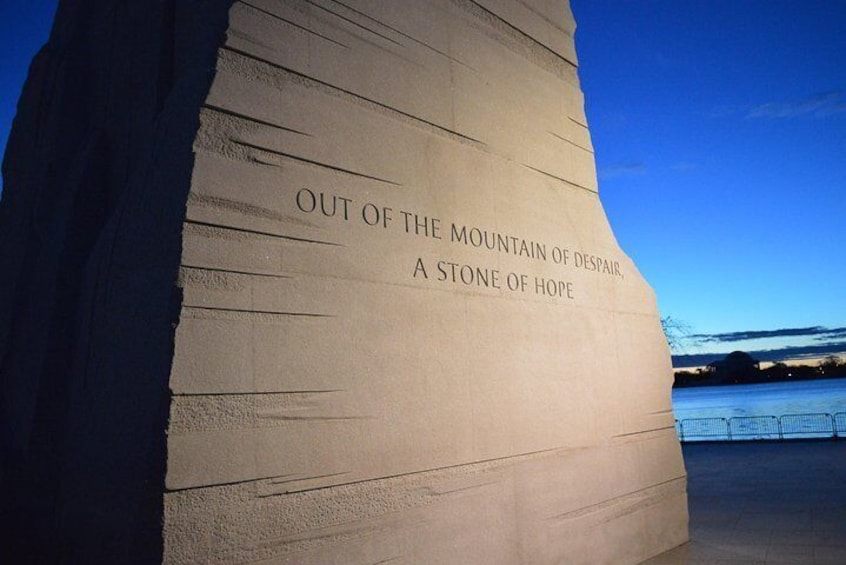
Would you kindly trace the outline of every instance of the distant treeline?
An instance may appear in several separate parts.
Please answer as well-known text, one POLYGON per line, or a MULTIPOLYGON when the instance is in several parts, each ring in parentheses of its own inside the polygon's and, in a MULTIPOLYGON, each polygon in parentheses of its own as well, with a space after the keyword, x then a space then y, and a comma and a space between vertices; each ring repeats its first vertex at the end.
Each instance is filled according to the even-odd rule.
POLYGON ((720 362, 709 364, 706 368, 693 371, 675 371, 674 387, 711 386, 720 385, 743 384, 809 380, 833 378, 846 378, 846 361, 837 356, 829 356, 815 365, 787 365, 782 362, 778 362, 765 369, 760 369, 757 361, 750 359, 752 363, 741 364, 720 362))

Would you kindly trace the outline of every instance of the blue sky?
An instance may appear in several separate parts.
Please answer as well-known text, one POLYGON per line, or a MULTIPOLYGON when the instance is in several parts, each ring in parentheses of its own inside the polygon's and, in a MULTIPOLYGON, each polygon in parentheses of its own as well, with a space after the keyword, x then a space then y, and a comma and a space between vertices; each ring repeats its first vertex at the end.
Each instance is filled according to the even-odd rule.
POLYGON ((635 1, 571 0, 578 26, 576 37, 586 108, 595 148, 602 200, 621 247, 631 256, 657 292, 662 313, 686 322, 700 338, 701 344, 687 343, 687 352, 766 349, 845 340, 841 332, 826 332, 846 325, 846 59, 846 0, 781 0, 635 1), (751 331, 794 330, 751 339, 751 331))
MULTIPOLYGON (((689 342, 684 353, 777 348, 845 341, 846 311, 846 31, 846 0, 571 0, 578 26, 576 37, 582 85, 595 148, 602 200, 619 242, 657 292, 662 313, 686 322, 699 340, 689 342)), ((56 2, 41 0, 0 0, 0 148, 4 148, 14 110, 30 59, 46 39, 56 2)))
MULTIPOLYGON (((9 132, 22 86, 26 76, 30 61, 37 51, 47 40, 57 4, 56 0, 0 0, 0 156, 4 155, 9 132)), ((2 180, 0 180, 0 193, 2 190, 2 180)))

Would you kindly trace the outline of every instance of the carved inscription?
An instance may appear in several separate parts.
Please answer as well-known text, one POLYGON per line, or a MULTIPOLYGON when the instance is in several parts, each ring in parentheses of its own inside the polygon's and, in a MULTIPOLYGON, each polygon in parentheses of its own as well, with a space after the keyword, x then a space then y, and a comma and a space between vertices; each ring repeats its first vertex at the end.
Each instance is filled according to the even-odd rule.
MULTIPOLYGON (((301 213, 318 215, 344 222, 359 222, 379 230, 397 230, 410 236, 443 241, 447 244, 462 246, 489 253, 506 254, 532 261, 557 265, 565 269, 583 270, 603 276, 625 279, 618 261, 586 251, 529 239, 513 234, 502 233, 452 220, 446 220, 411 210, 398 209, 373 202, 356 202, 351 198, 327 192, 302 188, 295 194, 295 205, 301 213)), ((428 280, 462 286, 485 288, 520 293, 527 293, 564 300, 576 300, 576 292, 571 281, 512 271, 505 271, 480 264, 459 263, 448 259, 428 261, 418 256, 408 270, 411 279, 428 280)))

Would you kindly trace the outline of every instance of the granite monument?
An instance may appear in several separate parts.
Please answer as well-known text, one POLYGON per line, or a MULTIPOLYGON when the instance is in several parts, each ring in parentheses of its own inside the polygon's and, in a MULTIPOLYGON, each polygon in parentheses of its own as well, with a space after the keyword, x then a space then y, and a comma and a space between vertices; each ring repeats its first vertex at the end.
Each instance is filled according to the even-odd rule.
POLYGON ((61 4, 50 39, 33 62, 3 165, 5 189, 0 207, 0 421, 3 443, 0 503, 5 547, 39 561, 63 563, 500 563, 635 564, 687 540, 685 474, 670 405, 671 367, 652 292, 615 240, 601 206, 573 39, 575 24, 566 0, 198 0, 124 3, 93 1, 61 4))

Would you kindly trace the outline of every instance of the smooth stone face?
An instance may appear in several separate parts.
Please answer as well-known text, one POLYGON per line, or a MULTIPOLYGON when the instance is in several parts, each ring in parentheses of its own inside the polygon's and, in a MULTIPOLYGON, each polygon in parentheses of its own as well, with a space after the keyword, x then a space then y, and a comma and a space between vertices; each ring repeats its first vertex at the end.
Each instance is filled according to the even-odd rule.
POLYGON ((617 245, 598 199, 593 153, 576 72, 572 16, 565 2, 384 1, 344 4, 259 1, 232 5, 226 41, 218 53, 216 74, 203 108, 184 231, 180 284, 185 288, 170 383, 172 392, 165 502, 165 559, 170 562, 374 562, 396 559, 411 563, 635 563, 686 541, 685 475, 670 410, 670 364, 652 292, 617 245))

